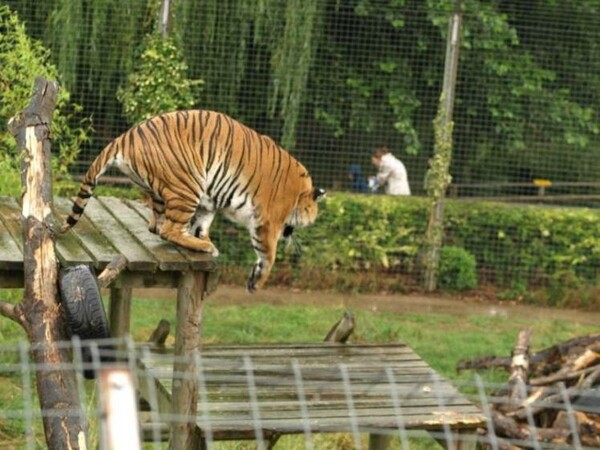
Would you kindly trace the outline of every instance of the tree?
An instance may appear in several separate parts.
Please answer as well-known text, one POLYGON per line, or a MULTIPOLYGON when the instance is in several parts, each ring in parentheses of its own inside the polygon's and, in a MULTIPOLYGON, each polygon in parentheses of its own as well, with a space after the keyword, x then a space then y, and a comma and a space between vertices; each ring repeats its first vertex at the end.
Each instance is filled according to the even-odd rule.
MULTIPOLYGON (((8 120, 19 111, 25 108, 30 98, 32 85, 37 75, 58 80, 58 70, 50 61, 51 57, 50 52, 38 41, 32 39, 27 35, 25 27, 14 12, 5 5, 0 5, 0 59, 2 63, 2 71, 0 71, 0 88, 2 92, 2 102, 0 102, 0 154, 6 157, 15 158, 18 154, 15 142, 7 128, 8 120)), ((52 130, 56 152, 56 168, 65 174, 68 166, 74 162, 83 143, 88 141, 91 130, 91 124, 88 118, 77 119, 82 107, 70 100, 71 93, 63 88, 58 95, 56 108, 53 113, 52 130)))

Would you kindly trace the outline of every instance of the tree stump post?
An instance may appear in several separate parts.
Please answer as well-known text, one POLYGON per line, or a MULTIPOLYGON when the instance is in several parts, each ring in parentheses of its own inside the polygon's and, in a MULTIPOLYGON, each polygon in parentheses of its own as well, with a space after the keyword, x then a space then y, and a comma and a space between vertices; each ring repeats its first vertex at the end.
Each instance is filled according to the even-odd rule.
POLYGON ((200 272, 191 271, 181 273, 177 293, 177 320, 175 341, 172 392, 172 413, 175 421, 171 424, 169 450, 190 450, 202 448, 202 440, 197 431, 197 408, 200 387, 196 365, 192 356, 196 352, 200 351, 203 313, 203 302, 209 281, 210 275, 200 272))
POLYGON ((24 277, 24 297, 18 305, 0 304, 0 313, 18 322, 25 330, 31 344, 32 359, 35 364, 37 387, 42 412, 46 443, 49 449, 86 449, 87 428, 79 397, 74 370, 70 368, 71 356, 69 349, 59 343, 67 340, 65 323, 60 311, 58 292, 58 265, 55 252, 54 235, 52 228, 52 193, 49 128, 55 106, 58 87, 56 83, 39 77, 35 80, 33 97, 26 109, 10 120, 9 129, 15 137, 22 154, 21 170, 23 191, 22 198, 24 277))

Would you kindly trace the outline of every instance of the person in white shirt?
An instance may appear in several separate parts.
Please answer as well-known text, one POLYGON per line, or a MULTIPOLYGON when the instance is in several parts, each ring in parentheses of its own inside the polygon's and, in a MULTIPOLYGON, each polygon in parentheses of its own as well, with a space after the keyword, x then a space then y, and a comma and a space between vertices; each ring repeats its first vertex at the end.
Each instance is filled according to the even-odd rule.
POLYGON ((411 195, 406 168, 402 162, 389 152, 388 147, 380 147, 373 152, 372 159, 372 164, 378 168, 378 173, 376 176, 376 183, 379 187, 383 186, 385 194, 396 195, 411 195))

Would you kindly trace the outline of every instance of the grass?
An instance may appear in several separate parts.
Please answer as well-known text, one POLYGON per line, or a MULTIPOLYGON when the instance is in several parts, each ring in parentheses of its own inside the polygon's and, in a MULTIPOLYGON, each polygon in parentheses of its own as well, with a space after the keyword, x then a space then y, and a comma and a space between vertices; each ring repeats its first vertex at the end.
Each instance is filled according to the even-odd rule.
MULTIPOLYGON (((455 368, 458 360, 492 354, 509 356, 519 330, 527 326, 534 329, 532 349, 538 350, 564 340, 598 331, 597 327, 585 326, 565 320, 550 320, 537 317, 508 318, 469 315, 451 316, 433 313, 425 314, 399 314, 366 310, 354 310, 357 326, 352 338, 354 342, 377 343, 406 342, 429 364, 441 374, 459 384, 473 378, 471 373, 456 374, 455 368)), ((329 329, 342 315, 344 307, 290 306, 277 306, 261 303, 259 298, 246 306, 225 306, 214 304, 209 300, 204 304, 203 341, 211 343, 285 343, 321 341, 329 329)), ((164 318, 175 324, 175 292, 172 299, 135 298, 132 307, 132 333, 135 341, 145 341, 160 319, 164 318)), ((16 351, 13 355, 0 354, 0 410, 21 413, 23 409, 23 377, 16 373, 7 373, 8 364, 18 360, 16 351)), ((6 420, 0 418, 0 449, 21 448, 25 425, 23 420, 6 420)), ((352 449, 352 440, 346 435, 318 435, 315 445, 316 449, 352 449)), ((24 332, 7 318, 0 318, 0 343, 15 343, 26 338, 24 332)), ((284 437, 275 448, 294 450, 304 448, 302 437, 284 437)), ((218 449, 254 449, 254 444, 240 443, 219 444, 218 449)), ((40 424, 35 423, 36 447, 43 448, 43 436, 40 424)), ((435 447, 432 441, 419 439, 411 448, 422 449, 435 447)), ((485 373, 486 380, 506 381, 506 373, 485 373)), ((0 297, 17 301, 21 293, 2 291, 0 297)), ((93 392, 93 382, 86 382, 87 391, 93 392)), ((400 448, 396 441, 391 448, 400 448)), ((173 344, 172 335, 167 342, 173 344)))

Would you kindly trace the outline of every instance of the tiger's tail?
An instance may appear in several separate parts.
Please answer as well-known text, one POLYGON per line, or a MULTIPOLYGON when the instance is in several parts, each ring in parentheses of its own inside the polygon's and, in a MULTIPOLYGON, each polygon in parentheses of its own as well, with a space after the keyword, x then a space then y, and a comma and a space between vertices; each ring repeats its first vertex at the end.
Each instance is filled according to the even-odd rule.
POLYGON ((60 231, 63 233, 75 226, 82 215, 87 204, 93 193, 96 183, 99 178, 113 162, 116 156, 116 150, 117 146, 112 143, 105 147, 93 162, 85 175, 73 204, 71 211, 64 221, 60 231))

